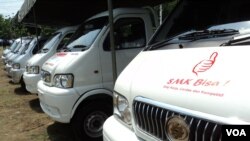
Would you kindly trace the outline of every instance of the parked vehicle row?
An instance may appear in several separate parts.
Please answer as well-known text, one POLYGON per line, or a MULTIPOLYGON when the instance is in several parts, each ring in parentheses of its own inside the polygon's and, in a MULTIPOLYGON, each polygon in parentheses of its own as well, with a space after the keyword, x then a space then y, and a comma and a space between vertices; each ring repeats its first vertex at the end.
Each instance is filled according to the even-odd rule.
MULTIPOLYGON (((66 123, 70 123, 78 140, 102 140, 102 126, 106 119, 113 114, 113 88, 114 84, 112 74, 110 40, 110 26, 108 20, 108 12, 102 12, 91 17, 79 25, 71 27, 65 27, 56 31, 54 34, 45 41, 42 37, 24 40, 23 38, 21 43, 18 39, 11 45, 17 44, 15 48, 11 46, 9 49, 16 53, 12 58, 6 57, 11 53, 5 53, 4 58, 7 63, 6 70, 14 83, 19 83, 30 92, 38 95, 42 110, 49 116, 56 121, 66 123), (43 42, 38 44, 40 40, 43 42)), ((142 8, 119 8, 114 10, 114 29, 115 45, 118 75, 139 52, 143 49, 153 33, 158 23, 156 17, 153 17, 149 10, 142 8)))
POLYGON ((118 78, 114 83, 112 76, 110 40, 110 26, 108 22, 108 12, 102 12, 88 19, 78 26, 66 27, 55 32, 36 55, 26 61, 25 72, 20 70, 24 65, 14 59, 20 58, 25 49, 33 45, 31 39, 17 39, 4 54, 2 58, 6 64, 6 69, 11 75, 13 82, 22 75, 26 89, 32 93, 38 93, 41 108, 53 120, 64 123, 70 123, 78 140, 131 141, 151 140, 172 141, 213 141, 230 140, 223 135, 223 125, 250 125, 250 114, 246 111, 250 110, 248 92, 249 68, 247 64, 249 58, 250 20, 249 8, 250 2, 245 0, 211 0, 207 1, 191 0, 178 0, 177 4, 169 15, 153 34, 157 21, 146 9, 136 8, 119 8, 114 10, 114 31, 118 78), (14 75, 14 71, 21 72, 14 75))

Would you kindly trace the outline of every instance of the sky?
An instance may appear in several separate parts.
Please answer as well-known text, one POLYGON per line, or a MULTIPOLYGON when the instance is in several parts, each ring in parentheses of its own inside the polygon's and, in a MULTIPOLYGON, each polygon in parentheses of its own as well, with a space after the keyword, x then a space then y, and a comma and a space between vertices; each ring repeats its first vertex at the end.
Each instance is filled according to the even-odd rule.
POLYGON ((0 0, 0 14, 3 15, 3 18, 9 18, 9 17, 11 18, 15 16, 17 12, 21 7, 24 1, 25 0, 0 0))

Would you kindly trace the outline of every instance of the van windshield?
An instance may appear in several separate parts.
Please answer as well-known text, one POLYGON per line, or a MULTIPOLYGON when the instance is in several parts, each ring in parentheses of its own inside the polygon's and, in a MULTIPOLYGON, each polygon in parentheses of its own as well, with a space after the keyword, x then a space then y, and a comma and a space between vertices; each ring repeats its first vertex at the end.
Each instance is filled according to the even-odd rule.
POLYGON ((21 41, 19 42, 18 43, 16 47, 12 52, 15 53, 19 50, 22 45, 21 41))
POLYGON ((51 35, 44 45, 40 51, 40 53, 45 53, 49 51, 60 38, 60 35, 63 33, 59 32, 55 32, 55 33, 51 35))
POLYGON ((18 43, 17 41, 14 41, 10 47, 9 49, 12 51, 15 51, 13 50, 17 47, 18 43))
POLYGON ((23 42, 21 43, 20 43, 16 50, 15 49, 14 53, 18 53, 22 51, 23 49, 27 44, 23 42))
POLYGON ((32 48, 33 46, 37 44, 37 38, 35 38, 37 37, 33 38, 31 42, 20 49, 21 54, 24 54, 28 48, 32 48))
POLYGON ((19 42, 17 46, 14 50, 14 51, 12 52, 17 53, 22 50, 25 46, 25 45, 29 45, 27 44, 31 41, 27 39, 23 39, 23 40, 19 42))
POLYGON ((73 35, 69 42, 69 43, 66 48, 65 51, 83 51, 90 47, 102 29, 106 24, 107 26, 108 21, 108 17, 102 17, 100 18, 96 18, 92 20, 86 22, 81 25, 73 35))
POLYGON ((198 39, 204 39, 221 37, 230 36, 230 37, 248 33, 250 34, 250 8, 250 1, 246 0, 211 0, 207 1, 193 0, 181 0, 180 2, 173 11, 167 18, 157 32, 148 45, 157 44, 164 41, 173 41, 180 42, 189 40, 190 41, 194 41, 198 39))

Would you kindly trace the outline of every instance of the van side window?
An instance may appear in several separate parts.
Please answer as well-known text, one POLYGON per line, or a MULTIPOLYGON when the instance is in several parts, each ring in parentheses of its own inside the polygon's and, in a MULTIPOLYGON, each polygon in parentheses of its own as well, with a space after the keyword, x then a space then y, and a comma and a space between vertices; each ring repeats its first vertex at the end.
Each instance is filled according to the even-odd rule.
MULTIPOLYGON (((116 22, 114 26, 114 31, 115 45, 115 49, 118 50, 125 49, 129 49, 145 47, 146 43, 146 39, 145 26, 143 20, 139 18, 123 18, 116 21, 116 22)), ((105 40, 103 45, 103 49, 106 51, 110 51, 110 40, 109 33, 105 40)))
POLYGON ((57 52, 58 51, 64 47, 68 42, 73 34, 74 33, 69 33, 65 36, 64 37, 61 41, 57 48, 57 52))

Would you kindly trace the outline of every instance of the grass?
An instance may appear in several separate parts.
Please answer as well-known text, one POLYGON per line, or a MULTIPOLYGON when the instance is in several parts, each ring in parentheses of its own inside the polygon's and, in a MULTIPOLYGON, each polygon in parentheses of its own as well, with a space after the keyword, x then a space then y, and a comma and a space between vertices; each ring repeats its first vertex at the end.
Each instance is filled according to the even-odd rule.
MULTIPOLYGON (((37 96, 29 93, 21 89, 19 84, 12 84, 9 78, 4 70, 4 64, 0 58, 0 128, 1 126, 0 133, 0 140, 7 141, 67 141, 73 141, 74 137, 69 124, 64 124, 55 122, 49 118, 46 114, 44 114, 39 104, 39 100, 37 96)), ((2 54, 3 48, 0 46, 0 57, 2 54)))

